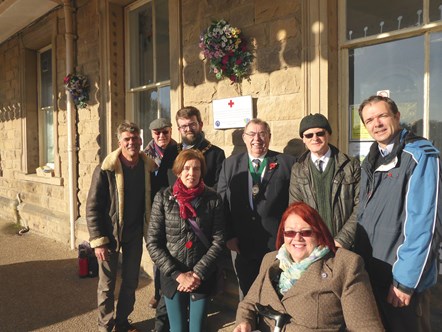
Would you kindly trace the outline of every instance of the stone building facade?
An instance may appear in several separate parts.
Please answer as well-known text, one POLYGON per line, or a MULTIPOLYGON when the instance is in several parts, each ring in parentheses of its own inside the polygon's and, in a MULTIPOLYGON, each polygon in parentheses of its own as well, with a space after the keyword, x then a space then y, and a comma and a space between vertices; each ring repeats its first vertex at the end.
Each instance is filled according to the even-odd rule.
MULTIPOLYGON (((135 120, 134 112, 127 103, 125 56, 125 9, 137 1, 57 1, 55 7, 2 42, 0 48, 0 218, 15 221, 35 231, 73 246, 88 238, 85 223, 85 203, 94 167, 117 145, 113 133, 118 122, 126 118, 135 120), (36 102, 38 92, 36 67, 39 51, 51 44, 54 108, 53 117, 54 159, 50 176, 36 172, 37 167, 43 166, 39 157, 42 149, 39 128, 39 118, 36 102), (67 13, 72 13, 74 48, 73 54, 74 70, 87 76, 90 83, 90 97, 87 107, 74 109, 70 116, 63 80, 66 75, 67 49, 67 13), (75 169, 72 189, 68 178, 71 167, 75 169), (70 190, 74 190, 74 207, 70 206, 70 190), (74 142, 69 146, 70 130, 74 142), (74 213, 74 225, 69 224, 74 213), (69 115, 74 125, 70 128, 69 115)), ((306 103, 311 101, 305 76, 311 65, 304 66, 305 57, 316 47, 312 44, 306 49, 305 44, 309 37, 303 30, 307 7, 300 1, 237 0, 229 2, 187 0, 183 1, 168 1, 170 38, 170 115, 173 120, 176 110, 185 105, 194 105, 202 111, 205 133, 211 142, 225 149, 226 155, 230 155, 236 147, 241 148, 237 129, 213 130, 212 100, 252 95, 254 116, 270 122, 272 133, 271 147, 282 152, 290 140, 298 138, 297 131, 300 119, 309 112, 306 103), (251 38, 256 56, 252 66, 250 79, 238 84, 231 84, 228 79, 217 80, 202 57, 198 46, 200 33, 213 19, 227 19, 232 25, 240 27, 244 35, 251 38)), ((327 114, 328 109, 323 100, 314 102, 317 111, 327 114)), ((179 141, 179 132, 174 128, 173 137, 179 141)))

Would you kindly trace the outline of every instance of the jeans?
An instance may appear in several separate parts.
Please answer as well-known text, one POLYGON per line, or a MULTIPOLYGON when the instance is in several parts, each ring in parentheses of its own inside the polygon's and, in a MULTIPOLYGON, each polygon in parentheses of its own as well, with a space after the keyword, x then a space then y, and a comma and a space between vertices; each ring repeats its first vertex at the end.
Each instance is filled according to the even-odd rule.
POLYGON ((104 331, 111 331, 116 322, 118 324, 125 322, 130 314, 133 310, 135 301, 135 292, 138 286, 139 275, 140 271, 140 265, 142 254, 142 236, 127 243, 122 243, 122 270, 121 274, 122 278, 120 290, 118 298, 115 320, 114 319, 114 309, 115 289, 117 274, 119 252, 110 252, 108 261, 99 261, 99 277, 97 293, 98 307, 98 322, 99 330, 104 331))

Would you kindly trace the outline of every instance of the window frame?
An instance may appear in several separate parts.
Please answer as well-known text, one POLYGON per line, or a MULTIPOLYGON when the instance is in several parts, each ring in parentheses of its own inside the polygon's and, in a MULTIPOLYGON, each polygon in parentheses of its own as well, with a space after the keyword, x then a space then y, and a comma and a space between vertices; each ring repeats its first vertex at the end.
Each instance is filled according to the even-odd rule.
POLYGON ((430 133, 430 126, 429 122, 430 110, 430 33, 442 32, 442 20, 430 22, 429 12, 430 4, 430 0, 422 0, 423 17, 423 21, 422 25, 418 26, 409 27, 398 30, 371 35, 350 40, 347 40, 346 29, 346 8, 347 0, 338 0, 338 14, 342 19, 338 20, 338 32, 339 70, 340 74, 339 87, 339 91, 340 109, 344 110, 344 114, 340 115, 340 126, 343 130, 339 134, 339 139, 348 151, 350 141, 349 126, 350 119, 349 104, 350 80, 348 68, 349 68, 349 50, 361 47, 369 46, 419 36, 424 36, 424 67, 423 98, 424 102, 423 107, 423 136, 428 138, 430 133))
POLYGON ((55 143, 56 139, 54 127, 55 127, 55 110, 54 75, 54 60, 53 62, 54 51, 52 45, 49 45, 37 51, 37 89, 38 93, 37 102, 38 134, 39 140, 39 165, 44 166, 50 167, 53 171, 55 167, 55 143), (52 105, 52 128, 48 128, 46 121, 46 116, 43 111, 41 104, 42 89, 41 82, 42 77, 41 72, 41 55, 50 50, 51 52, 51 69, 52 91, 52 99, 51 97, 52 105), (48 143, 46 139, 48 130, 52 130, 53 142, 52 141, 53 149, 53 162, 48 162, 48 143))
MULTIPOLYGON (((155 6, 152 6, 153 10, 152 13, 153 17, 152 21, 153 43, 153 83, 144 85, 140 85, 135 87, 131 87, 131 47, 129 46, 125 48, 125 66, 126 70, 125 85, 126 117, 140 125, 140 116, 137 110, 137 94, 141 92, 146 92, 150 90, 156 90, 158 94, 161 88, 169 86, 170 90, 172 89, 171 84, 172 69, 169 63, 169 80, 156 81, 157 77, 156 62, 156 49, 157 45, 156 40, 156 24, 154 24, 155 20, 155 6)), ((125 12, 124 16, 125 20, 125 37, 126 45, 131 45, 130 26, 130 13, 135 10, 149 3, 152 3, 156 0, 139 0, 125 7, 125 12)), ((171 50, 172 39, 170 36, 170 25, 171 1, 169 1, 169 50, 171 50)), ((156 116, 157 118, 161 116, 161 112, 160 103, 157 103, 156 116)), ((172 93, 169 94, 170 106, 169 112, 171 112, 172 106, 172 93)), ((150 138, 150 132, 146 132, 145 136, 150 138)), ((147 128, 140 128, 142 129, 147 130, 147 128)), ((144 146, 147 142, 143 142, 144 146)))

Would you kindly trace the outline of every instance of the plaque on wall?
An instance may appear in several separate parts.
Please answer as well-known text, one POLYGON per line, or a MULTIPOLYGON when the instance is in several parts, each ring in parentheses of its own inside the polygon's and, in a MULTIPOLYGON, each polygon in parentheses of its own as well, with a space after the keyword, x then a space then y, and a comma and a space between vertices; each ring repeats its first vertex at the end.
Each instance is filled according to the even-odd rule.
POLYGON ((214 129, 242 128, 252 119, 253 115, 252 96, 243 96, 241 97, 230 98, 214 100, 213 105, 214 129))

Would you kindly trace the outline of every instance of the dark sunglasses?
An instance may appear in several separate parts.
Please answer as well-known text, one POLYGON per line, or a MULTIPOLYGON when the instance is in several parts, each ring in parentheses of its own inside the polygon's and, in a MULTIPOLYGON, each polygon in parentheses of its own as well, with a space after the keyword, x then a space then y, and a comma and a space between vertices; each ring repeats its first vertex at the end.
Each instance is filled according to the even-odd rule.
POLYGON ((155 130, 153 131, 155 135, 159 136, 161 133, 166 136, 167 135, 169 134, 169 130, 157 131, 155 130))
POLYGON ((304 136, 304 137, 309 139, 313 138, 314 135, 318 136, 316 137, 321 137, 325 136, 326 131, 320 131, 316 133, 310 133, 302 135, 304 136))
POLYGON ((283 233, 285 237, 292 238, 296 237, 296 234, 300 234, 302 238, 303 237, 311 237, 313 234, 313 230, 309 229, 310 230, 302 230, 298 231, 292 230, 284 231, 283 233))

